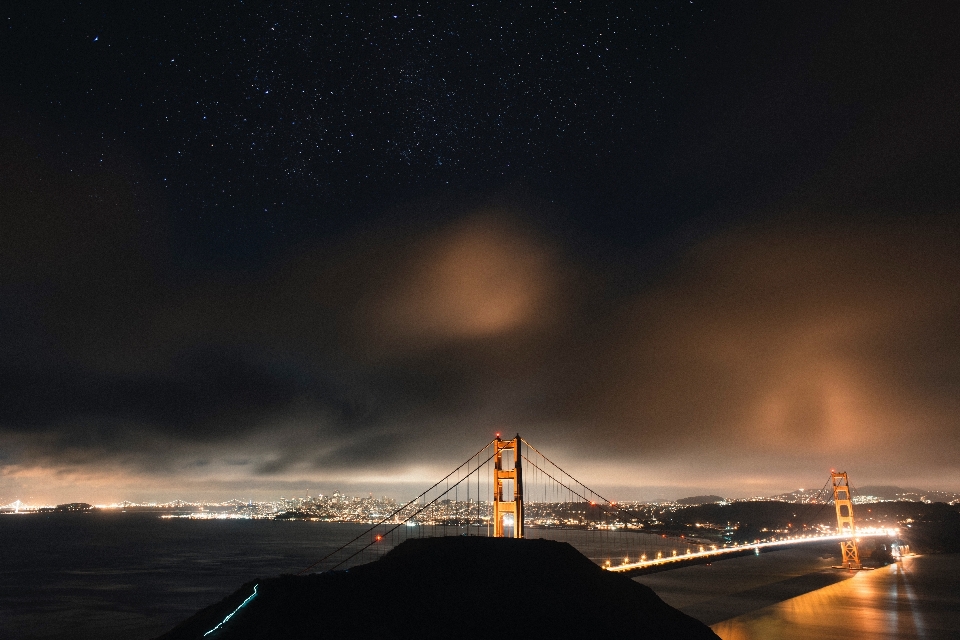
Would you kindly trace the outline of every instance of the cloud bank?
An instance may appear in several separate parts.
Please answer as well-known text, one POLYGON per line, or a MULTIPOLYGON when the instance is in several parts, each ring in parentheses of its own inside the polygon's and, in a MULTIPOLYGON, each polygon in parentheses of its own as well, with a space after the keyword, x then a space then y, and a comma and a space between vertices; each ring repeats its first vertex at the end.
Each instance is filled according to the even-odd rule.
POLYGON ((883 482, 960 489, 955 452, 960 448, 960 229, 947 217, 775 215, 725 228, 641 275, 628 264, 599 266, 535 225, 520 207, 480 205, 435 225, 384 225, 332 242, 305 242, 257 272, 186 276, 174 268, 161 230, 133 223, 117 177, 95 175, 81 182, 63 181, 43 203, 30 202, 30 187, 58 173, 38 164, 17 179, 18 219, 5 221, 3 302, 8 329, 2 341, 0 437, 3 495, 80 484, 120 500, 119 491, 165 494, 177 487, 223 489, 368 483, 377 492, 430 479, 499 431, 518 432, 580 470, 585 480, 642 493, 642 486, 708 487, 741 496, 817 482, 833 466, 849 470, 860 484, 883 482), (94 204, 83 204, 94 183, 113 180, 94 204), (90 232, 60 229, 90 219, 90 232))

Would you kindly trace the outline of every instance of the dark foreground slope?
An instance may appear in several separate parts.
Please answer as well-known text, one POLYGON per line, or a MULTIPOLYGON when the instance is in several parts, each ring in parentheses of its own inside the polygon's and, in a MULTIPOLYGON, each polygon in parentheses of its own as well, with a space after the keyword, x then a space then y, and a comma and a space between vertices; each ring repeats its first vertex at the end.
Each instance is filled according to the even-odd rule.
POLYGON ((567 544, 553 541, 461 537, 408 540, 376 562, 345 571, 303 576, 283 576, 247 584, 221 602, 204 609, 161 637, 165 640, 197 640, 249 597, 257 584, 257 596, 207 639, 324 638, 479 638, 504 634, 511 637, 550 638, 598 637, 610 634, 619 638, 667 639, 673 640, 718 638, 707 626, 667 605, 649 588, 620 575, 604 571, 567 544))

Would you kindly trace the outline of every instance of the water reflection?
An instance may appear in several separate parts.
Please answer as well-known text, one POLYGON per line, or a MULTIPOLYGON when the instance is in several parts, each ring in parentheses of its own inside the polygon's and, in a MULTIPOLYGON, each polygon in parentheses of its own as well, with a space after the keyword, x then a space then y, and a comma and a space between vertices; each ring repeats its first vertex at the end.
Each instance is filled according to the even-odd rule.
POLYGON ((711 626, 723 640, 767 640, 773 638, 786 640, 843 638, 849 640, 873 640, 886 638, 935 640, 960 638, 960 555, 909 557, 904 562, 873 571, 864 571, 847 580, 711 626))

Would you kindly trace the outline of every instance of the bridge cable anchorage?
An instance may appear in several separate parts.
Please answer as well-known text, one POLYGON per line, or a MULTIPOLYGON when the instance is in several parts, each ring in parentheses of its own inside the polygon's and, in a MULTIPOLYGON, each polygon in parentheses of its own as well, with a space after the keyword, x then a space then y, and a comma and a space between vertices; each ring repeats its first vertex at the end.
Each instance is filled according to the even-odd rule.
POLYGON ((351 540, 295 574, 298 575, 305 573, 314 567, 323 562, 350 545, 367 535, 375 529, 397 515, 445 481, 451 476, 462 468, 470 463, 474 458, 478 458, 481 454, 495 442, 495 438, 486 444, 481 449, 452 471, 429 488, 397 509, 351 540))

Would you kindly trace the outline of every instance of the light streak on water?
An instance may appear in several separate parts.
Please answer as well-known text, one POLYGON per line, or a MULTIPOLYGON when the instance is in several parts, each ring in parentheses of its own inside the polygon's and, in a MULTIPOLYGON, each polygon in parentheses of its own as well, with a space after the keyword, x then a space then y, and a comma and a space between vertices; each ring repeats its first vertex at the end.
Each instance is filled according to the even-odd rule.
POLYGON ((878 569, 855 572, 849 579, 735 616, 711 625, 711 629, 724 640, 808 640, 812 638, 843 638, 847 640, 875 640, 882 639, 913 640, 957 640, 960 627, 960 609, 957 605, 960 592, 960 554, 952 553, 934 556, 907 556, 899 562, 878 569))

